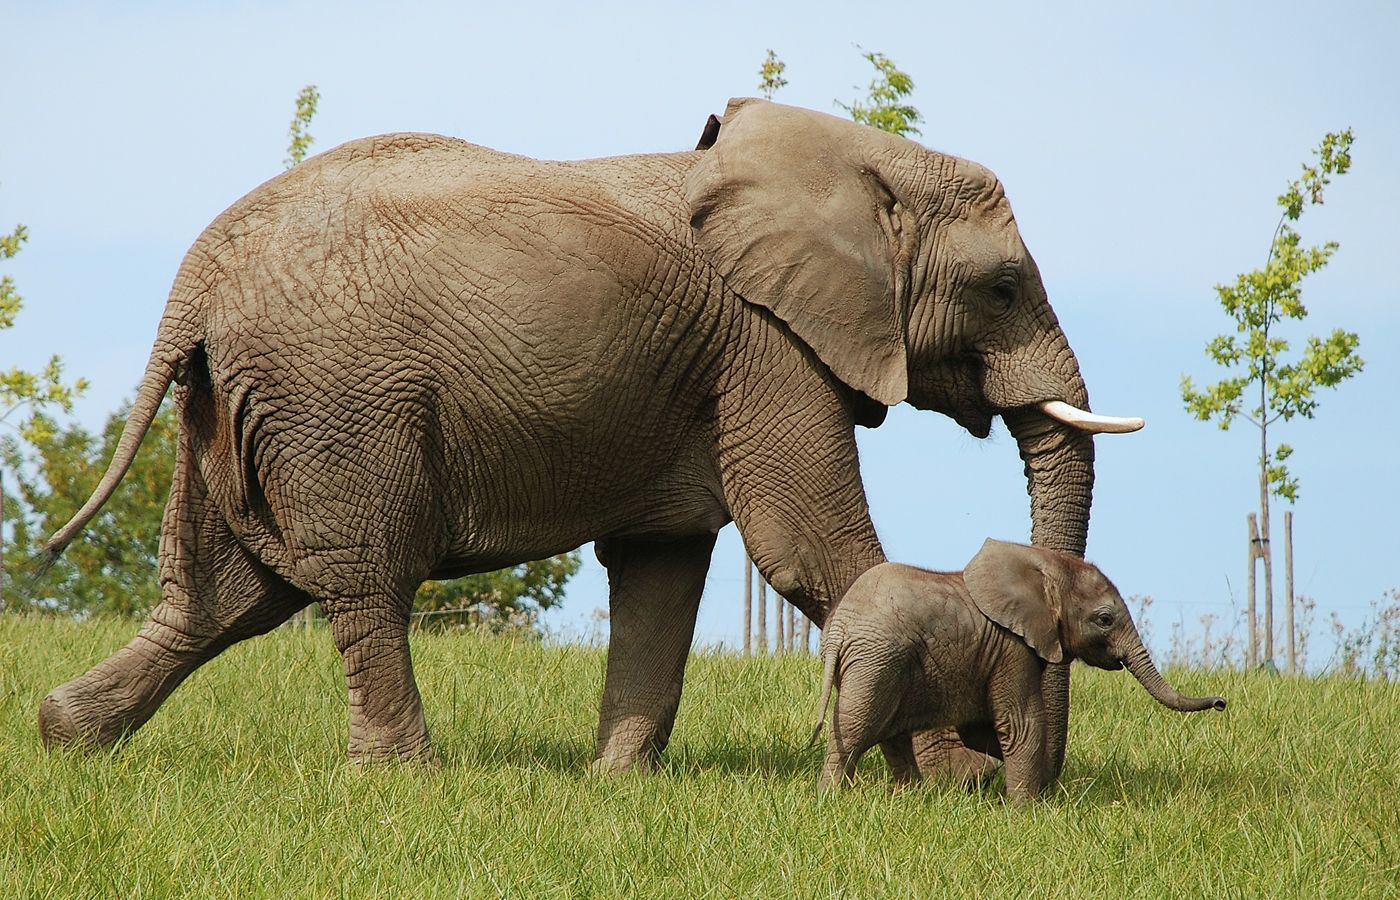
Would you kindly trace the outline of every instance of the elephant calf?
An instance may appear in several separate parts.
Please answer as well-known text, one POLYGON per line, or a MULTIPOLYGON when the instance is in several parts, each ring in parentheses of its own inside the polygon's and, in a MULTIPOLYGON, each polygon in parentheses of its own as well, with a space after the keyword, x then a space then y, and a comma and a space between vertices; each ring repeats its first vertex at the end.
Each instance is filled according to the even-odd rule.
POLYGON ((1046 748, 1057 741, 1063 747, 1063 735, 1049 735, 1040 682, 1046 665, 1079 659, 1105 670, 1127 668, 1161 704, 1181 712, 1226 708, 1221 697, 1190 698, 1177 693, 1155 668, 1119 592, 1096 567, 1068 554, 988 539, 963 573, 938 573, 888 562, 870 569, 853 584, 830 617, 822 637, 823 681, 812 743, 820 736, 833 686, 838 689, 820 785, 825 792, 851 779, 861 755, 878 742, 889 761, 896 782, 905 783, 919 777, 910 733, 921 729, 955 726, 967 744, 1005 761, 1007 795, 1016 800, 1034 798, 1056 775, 1046 748))

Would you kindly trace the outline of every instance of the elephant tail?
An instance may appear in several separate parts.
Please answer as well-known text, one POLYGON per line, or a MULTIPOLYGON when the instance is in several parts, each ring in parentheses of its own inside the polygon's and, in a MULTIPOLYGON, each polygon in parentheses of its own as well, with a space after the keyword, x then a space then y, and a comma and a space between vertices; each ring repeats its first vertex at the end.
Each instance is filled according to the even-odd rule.
POLYGON ((202 329, 189 318, 180 318, 168 309, 158 329, 157 338, 131 410, 107 470, 87 501, 71 520, 52 535, 37 558, 35 578, 42 576, 110 498, 135 459, 136 453, 158 412, 171 383, 178 380, 183 383, 194 358, 202 353, 202 329))
POLYGON ((828 707, 830 701, 839 659, 839 641, 835 634, 829 633, 830 629, 823 634, 823 674, 821 692, 815 713, 816 722, 805 748, 810 749, 816 745, 824 726, 828 707))

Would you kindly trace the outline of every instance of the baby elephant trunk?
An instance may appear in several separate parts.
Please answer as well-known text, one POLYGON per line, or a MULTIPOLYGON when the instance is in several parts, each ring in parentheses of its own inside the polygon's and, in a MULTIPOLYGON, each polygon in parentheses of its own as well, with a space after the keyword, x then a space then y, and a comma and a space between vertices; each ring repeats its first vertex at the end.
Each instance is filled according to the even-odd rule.
POLYGON ((1127 654, 1123 661, 1129 671, 1159 703, 1171 709, 1181 712, 1192 712, 1210 709, 1225 710, 1226 700, 1220 697, 1188 697, 1181 694, 1165 680, 1153 663, 1145 647, 1139 644, 1127 654))

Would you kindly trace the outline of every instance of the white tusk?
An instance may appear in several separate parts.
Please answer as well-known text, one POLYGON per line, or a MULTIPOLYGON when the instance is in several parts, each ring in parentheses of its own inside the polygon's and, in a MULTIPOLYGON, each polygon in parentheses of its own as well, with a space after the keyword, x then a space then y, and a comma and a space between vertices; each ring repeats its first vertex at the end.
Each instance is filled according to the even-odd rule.
POLYGON ((1037 406, 1046 416, 1089 433, 1125 433, 1134 432, 1144 427, 1144 419, 1136 417, 1119 417, 1099 415, 1085 411, 1062 401, 1054 400, 1041 403, 1037 406))

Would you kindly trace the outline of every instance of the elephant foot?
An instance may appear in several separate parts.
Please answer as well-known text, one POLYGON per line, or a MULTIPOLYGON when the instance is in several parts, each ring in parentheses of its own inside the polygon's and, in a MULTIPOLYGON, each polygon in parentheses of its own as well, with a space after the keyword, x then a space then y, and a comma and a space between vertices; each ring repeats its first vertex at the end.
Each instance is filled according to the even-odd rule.
POLYGON ((926 778, 965 785, 970 788, 984 787, 992 781, 1000 766, 996 759, 964 745, 957 732, 951 729, 937 731, 924 731, 913 734, 913 749, 920 773, 926 778))
POLYGON ((364 766, 403 764, 428 768, 440 768, 443 763, 424 730, 419 736, 390 738, 382 735, 374 737, 352 736, 348 749, 349 760, 354 764, 364 766))
POLYGON ((430 745, 419 748, 410 749, 392 745, 388 746, 373 744, 359 747, 351 747, 348 754, 350 762, 355 765, 365 767, 401 764, 425 768, 437 769, 442 767, 442 761, 435 748, 430 745))
POLYGON ((47 695, 38 708, 38 723, 40 738, 45 749, 50 750, 66 746, 75 746, 96 748, 102 745, 95 730, 81 728, 75 719, 61 687, 47 695))
POLYGON ((656 751, 636 752, 611 752, 605 751, 598 754, 590 765, 590 772, 595 775, 610 776, 629 774, 651 774, 657 771, 660 765, 659 755, 656 751))
POLYGON ((102 750, 112 747, 146 721, 153 710, 113 708, 103 702, 100 693, 82 690, 81 679, 77 682, 68 682, 52 690, 40 704, 38 712, 38 727, 41 741, 46 750, 69 747, 87 750, 102 750))
POLYGON ((593 772, 607 775, 627 773, 653 773, 660 767, 660 755, 668 744, 675 712, 673 707, 660 715, 636 714, 608 722, 600 720, 599 737, 594 760, 591 766, 593 772))

